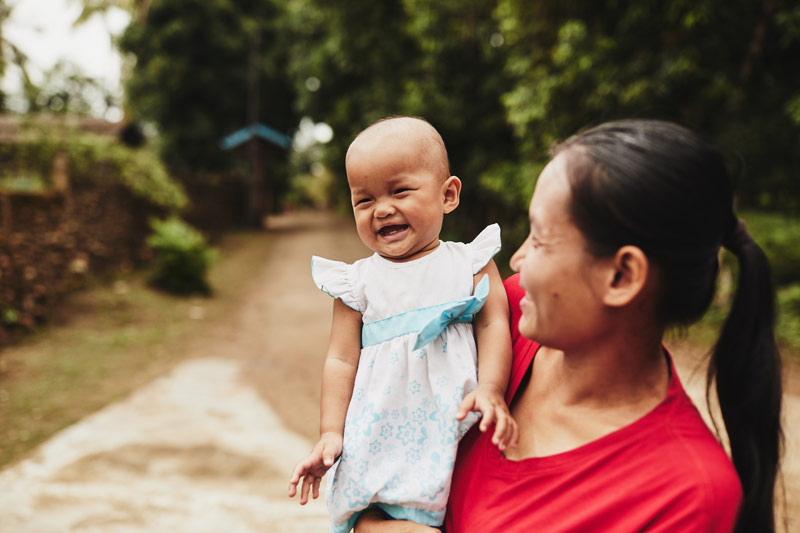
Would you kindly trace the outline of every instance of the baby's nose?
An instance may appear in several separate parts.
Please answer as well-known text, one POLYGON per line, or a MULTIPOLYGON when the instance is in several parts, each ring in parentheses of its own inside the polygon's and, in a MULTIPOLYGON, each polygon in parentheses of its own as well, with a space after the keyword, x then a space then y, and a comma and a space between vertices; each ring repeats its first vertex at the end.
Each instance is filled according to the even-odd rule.
POLYGON ((390 201, 378 201, 375 211, 375 217, 382 218, 392 215, 395 211, 394 207, 390 201))

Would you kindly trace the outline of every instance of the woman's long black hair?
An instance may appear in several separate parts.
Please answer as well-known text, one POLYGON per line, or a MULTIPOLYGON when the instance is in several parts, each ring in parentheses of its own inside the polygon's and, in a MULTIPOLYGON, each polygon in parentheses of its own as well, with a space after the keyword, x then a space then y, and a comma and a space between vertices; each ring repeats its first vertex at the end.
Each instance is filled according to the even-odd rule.
POLYGON ((737 256, 739 265, 738 284, 733 303, 712 353, 708 369, 708 390, 715 384, 724 425, 729 439, 732 459, 742 484, 743 497, 736 528, 738 532, 775 531, 774 495, 783 439, 780 418, 782 395, 781 360, 774 336, 774 313, 775 297, 768 261, 759 246, 749 236, 733 211, 732 183, 721 156, 691 131, 670 122, 647 120, 628 120, 603 124, 577 134, 554 148, 555 152, 570 150, 569 166, 572 194, 572 216, 596 257, 612 256, 622 245, 638 245, 659 268, 660 290, 657 318, 666 326, 690 324, 702 316, 712 301, 719 267, 718 254, 721 244, 737 256))

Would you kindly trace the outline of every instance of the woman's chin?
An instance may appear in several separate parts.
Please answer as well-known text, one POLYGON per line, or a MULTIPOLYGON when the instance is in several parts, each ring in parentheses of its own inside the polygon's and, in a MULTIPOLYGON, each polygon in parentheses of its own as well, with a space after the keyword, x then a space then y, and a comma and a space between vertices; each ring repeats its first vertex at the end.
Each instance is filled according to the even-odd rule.
POLYGON ((521 335, 529 339, 534 340, 536 339, 536 333, 534 325, 532 321, 526 320, 524 315, 520 320, 518 329, 521 335))

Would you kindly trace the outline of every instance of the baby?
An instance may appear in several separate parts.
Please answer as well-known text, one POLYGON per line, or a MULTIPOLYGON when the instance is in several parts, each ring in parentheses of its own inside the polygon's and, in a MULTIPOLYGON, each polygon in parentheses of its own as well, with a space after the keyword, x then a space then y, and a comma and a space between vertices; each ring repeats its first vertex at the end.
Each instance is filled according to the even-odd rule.
POLYGON ((312 276, 318 288, 335 298, 330 342, 323 370, 320 437, 312 452, 293 469, 288 494, 293 497, 302 478, 300 504, 307 503, 309 492, 317 499, 321 477, 333 466, 326 494, 333 532, 349 532, 361 511, 374 505, 392 517, 436 527, 443 522, 458 441, 479 418, 481 432, 494 425, 493 441, 501 450, 517 444, 517 428, 504 401, 511 358, 507 300, 500 275, 491 257, 500 250, 500 230, 496 224, 486 228, 469 244, 439 241, 444 215, 458 207, 461 185, 459 178, 450 175, 446 150, 441 136, 427 121, 410 117, 393 117, 376 122, 358 135, 347 151, 345 164, 359 238, 376 253, 351 265, 312 257, 312 276))

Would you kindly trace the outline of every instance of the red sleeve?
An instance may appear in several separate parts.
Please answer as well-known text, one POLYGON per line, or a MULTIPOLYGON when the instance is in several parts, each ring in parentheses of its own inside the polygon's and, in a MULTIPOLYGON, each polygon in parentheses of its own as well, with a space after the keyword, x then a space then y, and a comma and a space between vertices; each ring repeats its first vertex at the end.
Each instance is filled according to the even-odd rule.
POLYGON ((510 326, 512 339, 512 343, 515 343, 520 335, 518 328, 519 320, 521 316, 520 301, 524 295, 524 291, 519 285, 519 279, 520 275, 517 273, 504 280, 505 291, 506 290, 510 313, 510 326))
POLYGON ((524 291, 519 285, 519 274, 514 274, 505 280, 504 284, 509 304, 510 316, 510 326, 512 342, 512 369, 508 389, 506 393, 506 402, 510 404, 512 398, 532 361, 534 356, 540 345, 536 342, 522 336, 519 332, 519 323, 521 315, 520 301, 524 295, 524 291))

